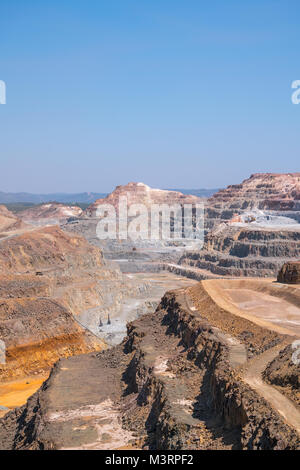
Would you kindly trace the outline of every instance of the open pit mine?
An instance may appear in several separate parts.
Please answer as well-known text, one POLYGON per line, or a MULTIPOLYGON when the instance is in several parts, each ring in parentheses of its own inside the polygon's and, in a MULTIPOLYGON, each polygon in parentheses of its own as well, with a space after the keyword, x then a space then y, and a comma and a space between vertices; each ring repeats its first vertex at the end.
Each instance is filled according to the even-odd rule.
POLYGON ((100 450, 188 450, 300 450, 300 173, 294 174, 256 174, 238 185, 230 186, 205 200, 175 192, 158 190, 141 183, 119 186, 106 198, 98 200, 84 211, 69 215, 67 206, 59 205, 59 214, 42 206, 14 214, 0 206, 0 389, 0 450, 61 450, 65 449, 100 450), (203 248, 199 249, 188 240, 166 242, 146 240, 99 240, 96 235, 97 207, 108 203, 117 208, 119 198, 125 195, 130 203, 183 205, 205 202, 205 239, 203 248))
POLYGON ((232 185, 225 189, 218 192, 206 201, 205 225, 206 229, 204 246, 202 250, 187 250, 178 261, 168 268, 173 271, 199 280, 225 276, 274 277, 285 262, 300 259, 300 173, 288 174, 271 174, 255 174, 240 184, 232 185))

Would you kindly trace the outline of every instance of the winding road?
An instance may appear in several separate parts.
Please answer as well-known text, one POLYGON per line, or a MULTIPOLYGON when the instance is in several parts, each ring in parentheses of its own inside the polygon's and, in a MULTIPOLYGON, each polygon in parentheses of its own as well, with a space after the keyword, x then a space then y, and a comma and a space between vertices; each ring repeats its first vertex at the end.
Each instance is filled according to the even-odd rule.
MULTIPOLYGON (((283 348, 282 344, 270 349, 248 361, 245 345, 239 342, 234 338, 218 329, 214 328, 227 344, 230 352, 230 361, 233 367, 243 366, 242 380, 247 384, 269 403, 275 411, 279 413, 289 425, 295 429, 300 437, 300 411, 291 400, 281 393, 274 387, 264 382, 262 378, 262 374, 268 364, 278 355, 279 351, 283 348)), ((193 301, 187 292, 185 292, 186 305, 192 313, 199 312, 194 305, 193 301)))

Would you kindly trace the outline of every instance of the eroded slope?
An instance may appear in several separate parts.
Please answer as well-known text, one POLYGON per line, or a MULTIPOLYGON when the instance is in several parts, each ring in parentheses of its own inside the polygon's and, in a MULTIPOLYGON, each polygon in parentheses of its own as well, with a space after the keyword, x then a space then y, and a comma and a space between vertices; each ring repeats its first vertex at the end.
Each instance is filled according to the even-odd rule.
POLYGON ((90 245, 81 237, 64 233, 59 227, 53 226, 17 234, 0 242, 0 333, 6 347, 6 364, 0 365, 0 377, 6 380, 40 371, 49 368, 58 358, 105 348, 104 342, 88 331, 75 318, 87 309, 102 306, 104 314, 117 309, 123 297, 135 291, 137 287, 131 285, 129 280, 125 280, 118 269, 107 266, 100 250, 90 245))
MULTIPOLYGON (((66 448, 87 449, 149 448, 156 449, 299 449, 299 436, 293 424, 281 416, 276 408, 257 390, 249 385, 243 370, 247 368, 249 351, 255 354, 255 359, 276 347, 284 346, 287 337, 275 332, 268 338, 268 330, 264 329, 255 342, 253 352, 248 341, 234 336, 209 322, 202 314, 206 307, 206 301, 195 306, 189 290, 180 289, 166 294, 156 312, 142 317, 128 326, 128 337, 121 345, 107 351, 61 360, 55 367, 49 379, 37 393, 20 409, 10 413, 0 421, 0 440, 2 449, 62 449, 66 448), (73 391, 66 397, 65 389, 73 391)), ((255 329, 257 325, 245 322, 245 330, 255 329)), ((300 412, 295 408, 295 416, 300 412)))

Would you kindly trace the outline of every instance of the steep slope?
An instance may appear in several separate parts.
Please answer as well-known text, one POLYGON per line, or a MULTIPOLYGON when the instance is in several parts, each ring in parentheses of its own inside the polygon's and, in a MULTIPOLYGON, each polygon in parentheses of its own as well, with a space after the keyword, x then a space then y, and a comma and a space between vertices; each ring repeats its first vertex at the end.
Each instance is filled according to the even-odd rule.
MULTIPOLYGON (((99 199, 87 208, 79 219, 70 221, 63 226, 64 230, 71 231, 82 235, 93 244, 100 247, 107 258, 116 260, 123 272, 157 271, 161 268, 161 261, 177 261, 187 247, 199 246, 199 240, 184 238, 177 240, 163 239, 160 232, 158 238, 152 237, 151 214, 151 208, 164 204, 171 206, 177 205, 181 208, 186 204, 193 205, 202 203, 203 199, 193 195, 188 195, 175 191, 163 190, 151 188, 143 183, 131 183, 124 186, 119 186, 104 199, 99 199), (133 240, 128 236, 123 239, 119 235, 119 225, 116 226, 116 237, 109 239, 98 239, 97 234, 97 225, 100 219, 97 215, 97 208, 109 204, 114 208, 117 215, 119 215, 119 201, 126 196, 128 208, 133 204, 142 204, 147 208, 148 226, 146 221, 145 233, 133 240)), ((173 213, 165 224, 165 228, 172 230, 172 224, 174 220, 173 213)), ((129 215, 125 223, 127 228, 135 217, 129 215)), ((122 213, 121 218, 126 219, 122 213)))
POLYGON ((5 274, 10 273, 34 273, 37 271, 43 271, 59 273, 65 271, 69 271, 77 269, 81 267, 102 267, 105 263, 101 251, 96 249, 88 244, 82 237, 76 236, 71 236, 62 231, 58 226, 52 226, 22 233, 17 236, 9 238, 0 242, 0 273, 5 274))
MULTIPOLYGON (((247 371, 250 333, 257 330, 257 325, 240 319, 235 323, 242 330, 248 330, 248 336, 244 334, 237 340, 235 336, 211 324, 204 316, 207 310, 207 299, 200 294, 201 286, 190 289, 169 292, 163 298, 156 312, 142 317, 128 326, 128 336, 123 344, 101 353, 85 355, 59 361, 54 368, 50 377, 36 394, 21 408, 10 413, 0 421, 0 448, 5 449, 120 449, 124 448, 161 449, 252 449, 279 450, 299 449, 300 444, 297 420, 300 414, 296 407, 289 423, 290 415, 285 418, 279 413, 286 407, 285 397, 281 396, 280 411, 276 408, 276 404, 265 399, 259 388, 254 390, 249 385, 247 371), (71 396, 66 397, 65 388, 74 390, 71 396)), ((284 346, 288 340, 286 336, 261 327, 261 334, 256 337, 254 360, 277 347, 284 346)), ((226 318, 226 311, 219 311, 225 323, 230 324, 232 317, 226 318)))
POLYGON ((277 280, 282 283, 295 284, 300 284, 300 261, 296 261, 298 262, 289 262, 283 265, 283 266, 279 272, 277 280))
POLYGON ((5 300, 1 299, 0 312, 0 337, 4 341, 6 349, 6 364, 0 364, 0 377, 1 381, 25 376, 48 369, 61 357, 66 357, 76 354, 85 353, 90 351, 103 349, 105 345, 98 339, 77 324, 69 310, 50 298, 35 297, 33 298, 22 298, 5 300))
POLYGON ((275 386, 283 393, 300 407, 300 373, 299 350, 299 344, 294 347, 290 344, 276 356, 268 365, 263 374, 264 379, 269 383, 275 386))
POLYGON ((213 195, 207 202, 205 212, 205 219, 206 235, 203 249, 185 253, 178 263, 182 267, 176 269, 183 274, 186 267, 190 276, 194 275, 197 279, 204 279, 212 276, 247 276, 276 277, 278 271, 285 262, 294 260, 300 257, 300 173, 286 174, 275 174, 267 173, 253 175, 240 184, 230 186, 213 195))
POLYGON ((28 231, 0 241, 0 331, 6 345, 7 363, 0 366, 0 377, 6 380, 13 377, 26 375, 49 367, 60 357, 101 349, 105 346, 102 340, 82 327, 77 320, 79 314, 96 307, 101 308, 105 316, 113 310, 117 312, 123 298, 135 292, 140 287, 131 285, 130 280, 125 280, 119 270, 107 265, 100 250, 90 245, 81 237, 64 233, 59 227, 54 226, 28 231))
POLYGON ((247 211, 259 210, 270 211, 276 211, 299 219, 300 205, 300 173, 281 174, 265 173, 258 173, 243 181, 241 184, 231 185, 213 195, 208 201, 208 208, 207 212, 211 227, 216 222, 227 221, 237 214, 247 211))
POLYGON ((202 276, 203 279, 213 276, 225 276, 276 277, 283 264, 288 261, 293 261, 300 258, 300 226, 288 229, 255 227, 250 225, 246 226, 238 226, 222 224, 205 235, 205 241, 203 249, 199 251, 188 252, 183 255, 179 262, 182 269, 187 268, 195 270, 195 276, 202 276))
POLYGON ((101 204, 111 204, 118 211, 120 197, 127 197, 128 205, 135 204, 143 204, 148 208, 150 208, 152 204, 178 204, 182 205, 187 204, 196 204, 202 200, 198 196, 184 194, 177 191, 164 190, 151 188, 143 183, 131 182, 124 186, 117 186, 113 192, 103 199, 98 199, 84 211, 84 216, 91 217, 95 217, 97 209, 101 204))

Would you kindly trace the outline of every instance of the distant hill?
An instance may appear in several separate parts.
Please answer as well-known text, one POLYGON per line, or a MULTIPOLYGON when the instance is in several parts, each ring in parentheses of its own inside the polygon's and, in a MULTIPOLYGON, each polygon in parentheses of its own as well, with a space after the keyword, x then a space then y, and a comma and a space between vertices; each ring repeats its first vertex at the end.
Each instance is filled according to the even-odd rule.
MULTIPOLYGON (((6 193, 0 191, 0 204, 15 204, 22 203, 38 204, 56 201, 67 204, 90 204, 94 202, 98 199, 101 199, 107 196, 107 193, 97 193, 89 192, 69 194, 65 193, 41 194, 35 194, 22 192, 18 193, 6 193)), ((200 197, 210 197, 220 189, 169 189, 174 191, 178 191, 184 194, 193 195, 200 197)))
POLYGON ((89 192, 81 193, 70 194, 64 193, 42 194, 34 194, 22 192, 23 193, 6 193, 0 191, 0 204, 19 203, 30 203, 37 204, 55 201, 63 203, 84 203, 89 204, 100 198, 104 197, 108 194, 104 193, 87 193, 89 192))
POLYGON ((178 188, 180 189, 171 189, 169 190, 178 191, 184 194, 193 195, 199 197, 208 198, 212 196, 213 194, 217 193, 220 189, 221 188, 213 189, 207 189, 203 188, 199 189, 184 189, 178 188))

